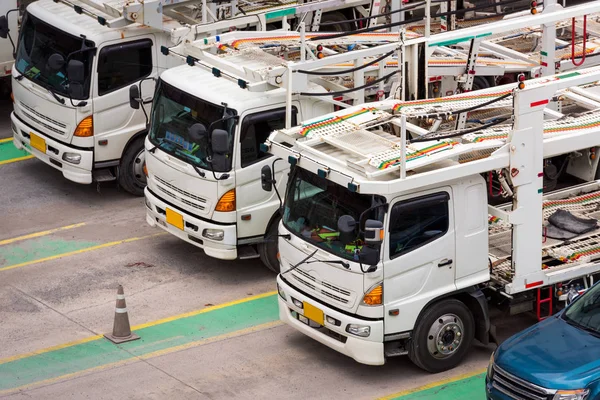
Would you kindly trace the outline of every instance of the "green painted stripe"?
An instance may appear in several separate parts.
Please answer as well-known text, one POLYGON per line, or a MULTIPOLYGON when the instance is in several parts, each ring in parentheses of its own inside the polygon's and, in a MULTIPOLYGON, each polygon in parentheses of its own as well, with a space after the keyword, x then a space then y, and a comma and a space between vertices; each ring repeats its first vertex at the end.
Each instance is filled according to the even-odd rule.
POLYGON ((265 17, 267 20, 290 15, 295 15, 296 11, 296 8, 286 8, 288 9, 284 9, 267 13, 266 12, 265 17))
POLYGON ((29 154, 24 150, 18 150, 14 145, 12 141, 4 142, 0 143, 0 162, 27 156, 29 154))
POLYGON ((486 400, 485 387, 485 373, 479 375, 456 381, 445 384, 421 391, 415 392, 397 397, 394 399, 401 400, 455 400, 459 399, 480 400, 486 400))
POLYGON ((540 54, 543 56, 548 56, 547 52, 543 51, 540 51, 540 54))
POLYGON ((451 40, 450 40, 439 42, 433 42, 429 44, 429 47, 440 46, 446 46, 455 44, 470 40, 474 38, 474 36, 468 36, 460 38, 451 40))
POLYGON ((140 336, 140 340, 115 345, 103 338, 61 349, 20 359, 0 365, 0 391, 10 389, 117 362, 127 360, 150 353, 225 334, 275 321, 279 318, 276 294, 192 316, 140 329, 135 332, 140 336))
POLYGON ((571 72, 566 74, 557 76, 558 79, 565 79, 576 76, 578 76, 581 74, 578 72, 571 72))
POLYGON ((98 245, 101 242, 84 241, 80 240, 69 240, 58 237, 47 236, 13 243, 12 244, 0 247, 0 268, 13 265, 66 253, 98 245))
POLYGON ((485 33, 474 36, 472 35, 450 40, 438 42, 433 42, 429 44, 429 47, 438 46, 446 46, 455 44, 474 39, 475 38, 480 38, 484 37, 489 36, 493 33, 490 32, 489 33, 485 33))

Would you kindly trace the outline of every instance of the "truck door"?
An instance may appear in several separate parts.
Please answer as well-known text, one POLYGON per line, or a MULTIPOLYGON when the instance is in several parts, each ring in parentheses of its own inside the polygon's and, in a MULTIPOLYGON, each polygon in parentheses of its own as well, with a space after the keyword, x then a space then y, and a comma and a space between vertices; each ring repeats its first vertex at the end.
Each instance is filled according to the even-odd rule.
MULTIPOLYGON (((279 201, 275 190, 268 192, 261 190, 261 170, 264 165, 272 166, 274 159, 270 154, 262 152, 260 147, 274 130, 285 128, 285 107, 251 114, 244 117, 241 125, 237 167, 236 172, 236 201, 238 234, 238 238, 247 238, 264 235, 271 218, 279 206, 279 201)), ((284 195, 287 179, 287 173, 289 165, 286 159, 275 162, 274 169, 274 177, 277 181, 277 186, 280 196, 284 195)), ((294 106, 292 126, 296 124, 296 110, 294 106)))
MULTIPOLYGON (((155 36, 151 35, 147 37, 125 42, 121 40, 105 44, 98 51, 97 71, 94 98, 95 162, 119 160, 130 138, 135 134, 145 129, 145 119, 143 111, 130 108, 129 101, 129 87, 148 77, 157 77, 156 58, 153 41, 155 36)), ((154 82, 147 79, 142 86, 142 94, 144 98, 152 97, 154 90, 154 82)), ((150 111, 150 103, 145 110, 150 111)))
POLYGON ((384 246, 384 295, 385 335, 391 335, 411 330, 420 312, 429 300, 442 294, 455 290, 455 242, 452 191, 449 186, 441 189, 415 194, 408 198, 399 198, 391 203, 387 236, 384 246), (397 315, 394 310, 400 310, 397 315))

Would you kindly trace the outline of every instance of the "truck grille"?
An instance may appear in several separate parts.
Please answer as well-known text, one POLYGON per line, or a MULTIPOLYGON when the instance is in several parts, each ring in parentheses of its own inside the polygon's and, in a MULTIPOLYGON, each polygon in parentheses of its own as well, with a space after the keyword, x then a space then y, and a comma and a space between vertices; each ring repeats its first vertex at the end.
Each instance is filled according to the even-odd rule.
POLYGON ((22 102, 18 102, 21 105, 23 114, 32 121, 42 126, 48 130, 62 135, 66 134, 67 125, 61 122, 57 121, 42 114, 34 110, 33 108, 22 102))
POLYGON ((318 280, 300 268, 296 268, 292 273, 294 280, 308 292, 317 293, 325 296, 345 306, 351 306, 354 302, 354 297, 352 292, 346 289, 334 285, 328 282, 318 280))
POLYGON ((157 186, 160 191, 174 199, 175 199, 187 205, 195 208, 199 210, 206 210, 206 199, 200 197, 188 192, 178 188, 161 178, 155 175, 155 180, 161 184, 157 184, 157 186))
POLYGON ((554 396, 556 390, 552 390, 541 387, 521 379, 508 373, 495 365, 493 366, 494 374, 491 381, 493 387, 500 392, 513 399, 518 400, 551 400, 554 396))

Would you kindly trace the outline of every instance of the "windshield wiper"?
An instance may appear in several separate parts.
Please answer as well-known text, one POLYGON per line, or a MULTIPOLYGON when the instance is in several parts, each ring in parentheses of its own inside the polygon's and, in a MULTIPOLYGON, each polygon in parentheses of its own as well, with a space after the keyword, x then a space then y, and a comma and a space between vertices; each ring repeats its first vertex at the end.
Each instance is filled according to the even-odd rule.
POLYGON ((349 269, 350 267, 349 263, 345 261, 341 260, 310 260, 312 261, 307 261, 306 264, 308 264, 316 262, 321 262, 333 264, 338 264, 343 266, 344 268, 349 269))
POLYGON ((349 263, 346 262, 342 260, 319 260, 317 259, 309 261, 309 259, 313 257, 318 251, 320 249, 317 249, 301 261, 294 265, 284 272, 281 273, 281 275, 285 274, 295 269, 299 266, 303 264, 308 264, 316 262, 321 262, 325 263, 338 264, 342 265, 344 268, 349 269, 350 267, 349 263))
POLYGON ((64 98, 60 98, 52 89, 48 88, 47 89, 58 102, 62 104, 65 104, 65 102, 64 98))
POLYGON ((205 178, 205 175, 207 175, 196 166, 197 165, 192 164, 192 166, 197 173, 203 178, 205 178))

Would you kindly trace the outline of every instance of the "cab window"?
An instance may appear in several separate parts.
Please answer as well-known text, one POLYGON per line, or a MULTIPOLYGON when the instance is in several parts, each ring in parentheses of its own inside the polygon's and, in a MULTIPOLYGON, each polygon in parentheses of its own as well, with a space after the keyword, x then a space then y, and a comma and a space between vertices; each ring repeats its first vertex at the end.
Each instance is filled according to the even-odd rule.
POLYGON ((130 85, 150 75, 153 67, 152 58, 152 42, 149 38, 136 41, 104 47, 100 52, 98 60, 98 93, 100 96, 130 85))
POLYGON ((449 221, 449 210, 448 206, 449 196, 447 192, 442 192, 434 194, 420 197, 397 203, 392 208, 390 216, 390 246, 389 250, 390 258, 394 258, 407 253, 435 240, 441 237, 448 231, 449 221))
MULTIPOLYGON (((241 162, 241 166, 245 167, 253 164, 270 156, 270 154, 262 152, 260 147, 274 130, 283 129, 285 126, 285 108, 262 112, 250 115, 245 118, 241 128, 240 148, 241 162)), ((293 106, 292 113, 292 126, 296 126, 297 113, 297 109, 293 106)))

